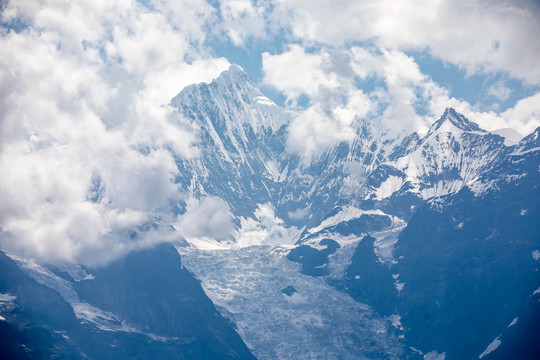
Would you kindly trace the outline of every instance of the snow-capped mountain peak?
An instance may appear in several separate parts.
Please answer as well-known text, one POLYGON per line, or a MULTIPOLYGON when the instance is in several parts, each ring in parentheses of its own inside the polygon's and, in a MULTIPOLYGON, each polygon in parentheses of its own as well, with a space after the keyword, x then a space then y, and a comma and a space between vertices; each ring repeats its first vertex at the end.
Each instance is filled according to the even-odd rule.
POLYGON ((261 93, 257 86, 240 67, 233 65, 211 82, 191 85, 185 88, 171 101, 171 105, 177 108, 188 117, 203 120, 203 124, 215 128, 218 133, 232 137, 239 137, 245 143, 250 132, 257 134, 262 131, 276 131, 289 120, 287 112, 282 109, 261 93), (200 109, 201 104, 207 107, 211 106, 210 112, 213 116, 201 116, 205 109, 200 109), (226 127, 226 131, 221 131, 222 127, 226 127))
POLYGON ((462 187, 470 184, 476 180, 478 176, 493 166, 494 161, 505 151, 504 139, 498 135, 494 135, 482 129, 477 125, 458 113, 453 108, 448 107, 440 119, 434 123, 427 134, 418 144, 417 148, 412 152, 396 161, 396 167, 405 173, 405 181, 409 182, 424 199, 440 196, 459 191, 462 187))
POLYGON ((432 125, 425 138, 427 138, 432 134, 437 131, 444 130, 449 130, 452 126, 462 131, 468 131, 487 132, 482 129, 475 123, 470 121, 461 114, 457 112, 451 107, 447 107, 445 111, 441 117, 432 125))

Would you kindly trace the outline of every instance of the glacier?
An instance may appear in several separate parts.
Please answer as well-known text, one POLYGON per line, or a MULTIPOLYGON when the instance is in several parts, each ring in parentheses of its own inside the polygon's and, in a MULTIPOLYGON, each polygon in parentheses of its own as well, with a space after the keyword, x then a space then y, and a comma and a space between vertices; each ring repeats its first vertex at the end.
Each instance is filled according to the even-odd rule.
POLYGON ((204 251, 186 247, 177 247, 186 265, 201 281, 206 292, 217 307, 223 309, 224 314, 236 324, 242 337, 258 359, 353 359, 378 358, 397 359, 402 357, 403 350, 389 320, 377 316, 368 306, 357 302, 328 284, 325 280, 300 273, 297 266, 285 258, 290 248, 278 246, 265 245, 237 249, 204 251), (295 293, 289 297, 281 291, 288 286, 294 287, 295 293))

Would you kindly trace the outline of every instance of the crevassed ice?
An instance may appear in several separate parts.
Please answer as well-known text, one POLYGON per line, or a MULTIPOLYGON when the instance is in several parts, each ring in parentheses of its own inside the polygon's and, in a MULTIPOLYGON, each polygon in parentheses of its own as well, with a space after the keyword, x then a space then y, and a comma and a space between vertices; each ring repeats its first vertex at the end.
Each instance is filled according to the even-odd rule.
POLYGON ((290 248, 277 245, 265 245, 225 250, 202 250, 191 247, 177 247, 184 264, 201 282, 206 293, 218 308, 237 325, 240 335, 258 359, 358 359, 375 358, 399 359, 403 350, 389 320, 379 317, 366 305, 357 302, 347 295, 328 285, 324 279, 304 275, 299 272, 298 265, 285 259, 290 248), (291 285, 296 291, 292 296, 285 295, 281 290, 291 285))

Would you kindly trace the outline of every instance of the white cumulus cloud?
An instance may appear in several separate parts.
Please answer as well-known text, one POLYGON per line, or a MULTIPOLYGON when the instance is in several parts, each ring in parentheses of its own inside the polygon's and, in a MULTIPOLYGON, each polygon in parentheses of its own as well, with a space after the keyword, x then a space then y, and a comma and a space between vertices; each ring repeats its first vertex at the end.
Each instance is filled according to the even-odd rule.
POLYGON ((179 198, 180 190, 174 180, 178 172, 173 155, 186 158, 197 156, 196 135, 189 120, 180 118, 168 105, 171 98, 186 85, 212 79, 229 66, 228 60, 211 58, 201 45, 206 35, 206 27, 215 22, 215 9, 204 2, 194 1, 181 2, 151 1, 146 6, 134 1, 22 1, 10 0, 2 7, 1 18, 4 25, 0 30, 0 171, 0 239, 2 247, 47 262, 76 262, 88 265, 101 265, 132 250, 170 239, 174 235, 166 225, 169 202, 179 198), (12 22, 17 30, 7 28, 12 22))
POLYGON ((213 196, 208 196, 198 200, 192 199, 188 205, 185 213, 179 217, 175 225, 176 230, 186 238, 199 238, 203 237, 215 240, 222 240, 230 236, 234 229, 234 225, 232 221, 232 215, 229 206, 220 198, 213 196))
POLYGON ((281 23, 287 24, 293 36, 304 41, 321 43, 333 46, 342 46, 356 42, 376 43, 377 47, 398 50, 426 50, 442 60, 459 66, 471 73, 504 71, 528 83, 540 84, 540 69, 536 64, 540 54, 540 44, 535 37, 540 31, 540 15, 539 6, 533 1, 512 2, 494 1, 441 0, 437 1, 421 0, 402 1, 398 0, 366 1, 340 1, 338 6, 335 1, 325 0, 316 2, 305 0, 290 0, 281 2, 274 2, 274 15, 281 19, 281 23))

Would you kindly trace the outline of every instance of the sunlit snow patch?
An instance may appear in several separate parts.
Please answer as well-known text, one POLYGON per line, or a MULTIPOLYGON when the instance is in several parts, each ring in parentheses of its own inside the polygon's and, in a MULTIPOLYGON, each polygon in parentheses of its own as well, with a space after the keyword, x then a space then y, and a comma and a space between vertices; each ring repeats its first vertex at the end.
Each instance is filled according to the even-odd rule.
POLYGON ((393 326, 399 329, 403 330, 401 322, 401 316, 398 314, 392 314, 394 315, 390 315, 388 318, 391 322, 393 326))
POLYGON ((494 351, 499 347, 502 343, 499 338, 500 338, 500 334, 493 342, 489 344, 487 348, 485 349, 483 353, 479 355, 479 357, 480 359, 494 351))
POLYGON ((117 318, 114 314, 100 309, 84 302, 72 303, 73 309, 77 318, 84 322, 93 324, 102 331, 112 331, 137 332, 135 329, 128 326, 117 318))
POLYGON ((393 256, 394 247, 398 240, 398 236, 405 227, 404 221, 402 226, 398 226, 387 230, 371 234, 375 239, 374 245, 375 249, 375 253, 381 263, 395 263, 393 256))
POLYGON ((264 96, 257 96, 252 99, 257 103, 263 105, 272 106, 276 106, 276 105, 273 101, 268 98, 264 96))
POLYGON ((458 179, 456 180, 441 180, 433 184, 433 186, 428 188, 422 189, 421 192, 423 199, 428 199, 436 197, 440 197, 449 194, 458 192, 464 185, 464 181, 458 179))
POLYGON ((400 177, 394 176, 390 176, 376 189, 375 194, 377 200, 382 200, 389 197, 397 191, 403 186, 403 179, 400 177))
POLYGON ((441 354, 438 353, 438 352, 434 350, 424 355, 424 360, 445 360, 446 356, 446 353, 444 352, 441 354))
POLYGON ((312 234, 319 232, 324 229, 337 225, 344 222, 359 218, 363 215, 370 215, 385 216, 389 217, 392 221, 392 227, 403 225, 405 225, 404 221, 394 216, 389 215, 378 209, 374 210, 364 210, 351 206, 346 206, 340 211, 336 214, 323 220, 319 225, 315 227, 308 230, 309 233, 312 234))

